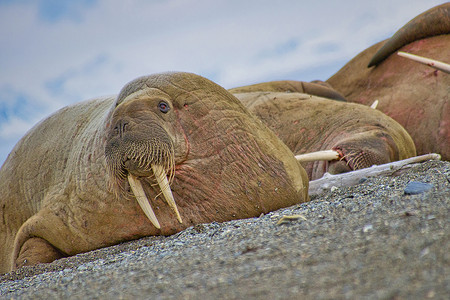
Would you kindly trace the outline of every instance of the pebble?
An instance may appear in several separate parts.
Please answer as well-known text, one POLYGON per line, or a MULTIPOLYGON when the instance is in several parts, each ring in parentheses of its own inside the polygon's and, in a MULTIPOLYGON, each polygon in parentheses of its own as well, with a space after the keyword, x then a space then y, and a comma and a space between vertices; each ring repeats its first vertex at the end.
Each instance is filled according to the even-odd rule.
POLYGON ((359 184, 361 184, 367 181, 369 179, 365 177, 363 177, 359 180, 359 184))
POLYGON ((412 181, 408 183, 404 190, 404 193, 407 195, 411 195, 420 194, 425 192, 433 188, 433 185, 431 184, 421 182, 417 181, 412 181))
POLYGON ((373 225, 371 224, 366 224, 363 228, 363 232, 366 233, 372 230, 373 230, 373 225))
POLYGON ((78 266, 77 270, 82 271, 89 269, 88 268, 88 267, 84 265, 79 265, 81 266, 78 266))

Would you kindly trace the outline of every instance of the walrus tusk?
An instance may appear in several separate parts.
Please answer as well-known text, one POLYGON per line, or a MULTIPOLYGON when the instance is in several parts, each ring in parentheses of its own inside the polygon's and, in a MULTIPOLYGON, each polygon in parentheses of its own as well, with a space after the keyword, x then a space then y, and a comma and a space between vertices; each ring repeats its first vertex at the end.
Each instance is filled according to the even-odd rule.
POLYGON ((375 100, 371 106, 370 107, 370 108, 375 109, 376 109, 377 105, 378 107, 379 100, 375 100))
POLYGON ((429 66, 436 69, 444 72, 450 74, 450 64, 449 64, 432 59, 427 58, 413 54, 408 53, 400 51, 397 54, 400 56, 410 59, 416 62, 418 62, 429 66))
POLYGON ((128 174, 128 179, 131 189, 141 208, 144 212, 145 214, 152 223, 156 228, 160 229, 160 225, 154 213, 153 209, 152 209, 144 191, 140 181, 134 175, 130 174, 128 174))
POLYGON ((323 160, 328 161, 339 159, 340 156, 338 152, 333 150, 321 150, 323 151, 318 151, 304 154, 296 155, 295 158, 300 162, 307 162, 323 160))
POLYGON ((157 180, 159 186, 168 204, 174 212, 180 224, 181 222, 182 224, 182 220, 178 210, 172 193, 170 187, 169 183, 167 179, 167 175, 163 167, 164 166, 152 164, 151 166, 157 180))

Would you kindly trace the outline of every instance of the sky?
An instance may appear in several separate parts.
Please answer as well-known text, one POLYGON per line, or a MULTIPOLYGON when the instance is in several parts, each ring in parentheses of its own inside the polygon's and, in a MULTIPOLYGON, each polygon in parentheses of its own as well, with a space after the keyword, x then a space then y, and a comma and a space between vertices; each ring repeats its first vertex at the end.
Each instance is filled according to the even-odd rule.
POLYGON ((385 0, 371 1, 355 0, 291 1, 241 0, 6 0, 0 0, 0 166, 21 137, 40 120, 66 105, 101 96, 117 94, 126 83, 139 76, 168 71, 185 71, 199 74, 227 88, 274 80, 326 80, 357 54, 368 47, 389 37, 408 21, 424 11, 446 1, 420 0, 385 0))

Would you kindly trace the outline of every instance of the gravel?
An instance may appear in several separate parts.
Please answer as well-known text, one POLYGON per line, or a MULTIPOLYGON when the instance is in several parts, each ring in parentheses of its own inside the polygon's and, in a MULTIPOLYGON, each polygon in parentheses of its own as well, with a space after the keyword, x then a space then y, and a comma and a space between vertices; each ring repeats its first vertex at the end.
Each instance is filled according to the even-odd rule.
POLYGON ((381 299, 446 299, 450 293, 450 230, 449 226, 450 194, 450 162, 430 161, 418 165, 395 177, 389 176, 370 178, 355 187, 337 188, 312 198, 310 202, 283 209, 255 218, 198 225, 169 237, 150 237, 86 253, 33 267, 28 267, 0 276, 0 294, 2 299, 206 299, 381 299), (283 215, 291 217, 278 224, 283 215))

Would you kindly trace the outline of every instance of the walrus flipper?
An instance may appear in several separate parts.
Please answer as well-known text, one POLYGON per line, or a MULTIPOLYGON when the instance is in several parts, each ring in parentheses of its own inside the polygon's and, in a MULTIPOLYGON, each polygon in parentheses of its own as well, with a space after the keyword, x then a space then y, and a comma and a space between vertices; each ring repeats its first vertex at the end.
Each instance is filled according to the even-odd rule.
POLYGON ((368 67, 376 66, 401 47, 414 41, 429 37, 450 33, 450 3, 448 2, 432 8, 419 15, 410 21, 395 33, 374 55, 368 65, 368 67))
POLYGON ((15 237, 14 248, 11 259, 12 259, 11 264, 13 270, 25 266, 29 266, 41 263, 48 263, 60 258, 67 256, 53 244, 54 234, 59 235, 63 235, 63 230, 68 228, 53 214, 49 214, 47 209, 45 209, 28 219, 21 227, 15 237), (52 222, 56 221, 55 226, 52 226, 52 222))
POLYGON ((14 258, 13 265, 15 269, 20 268, 24 266, 29 266, 41 263, 48 263, 52 262, 57 259, 63 258, 65 256, 48 242, 44 239, 36 237, 27 240, 22 246, 17 258, 14 258))
POLYGON ((272 92, 295 93, 302 93, 314 96, 316 96, 338 101, 346 102, 347 100, 344 96, 337 91, 329 84, 325 82, 317 80, 311 82, 307 82, 290 80, 285 80, 281 81, 274 81, 259 83, 251 85, 234 88, 227 90, 233 94, 256 92, 272 92))

